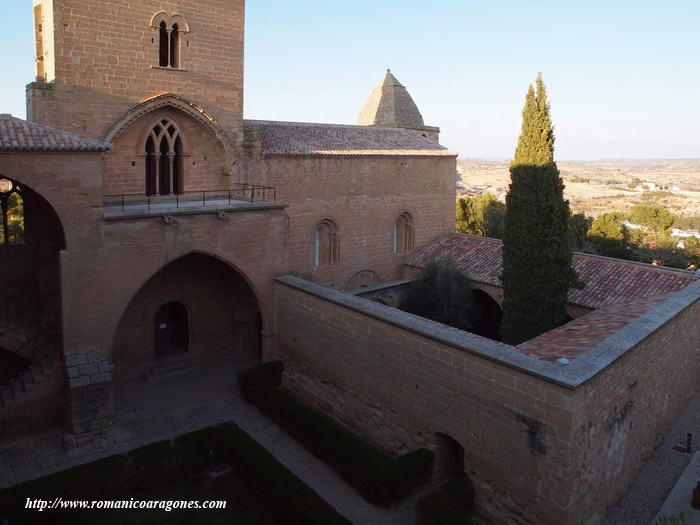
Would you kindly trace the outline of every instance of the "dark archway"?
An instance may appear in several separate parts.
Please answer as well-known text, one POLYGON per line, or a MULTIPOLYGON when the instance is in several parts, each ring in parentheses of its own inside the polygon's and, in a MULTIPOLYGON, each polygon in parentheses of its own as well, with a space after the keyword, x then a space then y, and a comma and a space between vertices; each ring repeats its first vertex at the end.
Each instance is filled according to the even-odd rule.
POLYGON ((0 174, 0 196, 2 215, 2 241, 0 245, 0 369, 0 436, 11 436, 41 430, 63 423, 65 411, 65 371, 62 367, 61 352, 61 286, 60 253, 66 246, 64 231, 57 213, 45 198, 22 182, 6 178, 0 174), (40 375, 30 368, 42 370, 40 375))
POLYGON ((474 308, 474 323, 471 332, 493 340, 500 341, 501 337, 500 332, 503 313, 501 308, 497 301, 492 298, 489 294, 480 289, 473 290, 474 308))
POLYGON ((446 434, 436 433, 436 447, 434 452, 435 456, 433 475, 431 482, 435 485, 440 485, 446 481, 460 477, 464 474, 464 449, 458 441, 446 434))
POLYGON ((154 340, 155 354, 157 359, 172 357, 188 353, 189 348, 189 315, 186 308, 182 303, 176 302, 169 302, 162 306, 155 315, 154 322, 154 340))
POLYGON ((116 330, 112 350, 112 359, 114 363, 115 408, 119 417, 124 419, 149 417, 231 395, 238 371, 260 363, 262 328, 261 310, 256 296, 244 275, 220 258, 194 251, 165 265, 140 287, 127 306, 116 330))

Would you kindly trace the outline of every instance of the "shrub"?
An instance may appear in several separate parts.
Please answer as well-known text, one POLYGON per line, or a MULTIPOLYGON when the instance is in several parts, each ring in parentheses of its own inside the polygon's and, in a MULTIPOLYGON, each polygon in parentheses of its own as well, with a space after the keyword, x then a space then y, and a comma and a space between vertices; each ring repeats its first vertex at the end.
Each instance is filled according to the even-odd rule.
MULTIPOLYGON (((274 518, 282 524, 296 525, 301 523, 311 525, 351 525, 348 521, 255 441, 233 423, 227 423, 181 436, 173 442, 163 441, 132 451, 127 456, 119 455, 77 467, 11 488, 0 491, 0 516, 23 516, 26 498, 87 500, 126 499, 136 490, 149 490, 149 498, 157 499, 159 485, 167 491, 168 480, 164 473, 176 480, 189 468, 202 466, 207 461, 209 450, 216 450, 218 460, 229 461, 237 477, 250 488, 250 493, 261 495, 260 501, 274 518), (174 456, 184 463, 175 465, 174 456)), ((36 511, 31 511, 31 521, 16 523, 97 523, 95 513, 77 514, 73 511, 54 511, 38 516, 36 511)))
MULTIPOLYGON (((242 385, 255 395, 249 401, 265 412, 317 457, 328 464, 369 501, 376 504, 385 505, 401 500, 429 479, 432 470, 433 453, 425 449, 420 449, 396 458, 391 458, 366 442, 330 417, 306 405, 279 389, 271 382, 267 382, 268 392, 242 385)), ((245 374, 240 377, 243 383, 259 375, 245 374)))
POLYGON ((406 288, 402 295, 398 308, 404 311, 463 330, 471 330, 474 320, 473 291, 470 278, 467 273, 456 266, 453 261, 447 259, 429 261, 416 281, 406 288))
POLYGON ((473 509, 475 495, 473 484, 468 476, 464 475, 446 483, 436 490, 424 496, 418 501, 416 510, 419 521, 422 525, 473 525, 470 516, 473 509))
POLYGON ((317 525, 350 525, 350 523, 278 461, 258 443, 242 431, 234 423, 227 423, 215 428, 226 449, 226 454, 231 461, 236 463, 239 474, 250 487, 252 492, 266 495, 265 504, 270 513, 282 523, 317 525))

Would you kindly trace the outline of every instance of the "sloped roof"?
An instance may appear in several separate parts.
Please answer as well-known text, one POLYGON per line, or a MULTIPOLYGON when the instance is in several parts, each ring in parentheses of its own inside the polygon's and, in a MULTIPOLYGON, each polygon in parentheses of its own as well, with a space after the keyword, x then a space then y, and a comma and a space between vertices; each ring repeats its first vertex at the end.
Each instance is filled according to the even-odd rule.
POLYGON ((418 133, 398 128, 392 128, 323 124, 247 120, 243 123, 250 138, 259 140, 263 155, 296 156, 324 156, 341 155, 360 156, 364 155, 385 156, 456 156, 457 154, 422 136, 418 133))
POLYGON ((365 104, 358 115, 356 124, 366 126, 373 125, 395 127, 422 128, 425 126, 423 118, 411 96, 406 89, 388 69, 386 75, 371 93, 365 104))
POLYGON ((82 137, 71 133, 51 128, 17 118, 7 114, 0 114, 0 152, 29 152, 33 151, 40 152, 103 152, 113 148, 110 144, 96 140, 82 137))
POLYGON ((621 329, 632 321, 645 314, 666 301, 673 292, 652 297, 645 297, 631 302, 611 304, 588 313, 559 327, 517 346, 518 350, 528 355, 549 361, 555 361, 561 358, 573 360, 621 329))
MULTIPOLYGON (((574 253, 573 264, 585 287, 580 290, 573 288, 569 290, 569 303, 594 309, 609 305, 620 304, 681 290, 695 281, 694 275, 690 272, 628 261, 579 253, 574 253)), ((419 268, 432 259, 451 258, 457 266, 467 271, 474 281, 494 286, 501 287, 500 275, 502 271, 502 242, 497 239, 452 233, 441 236, 417 250, 408 259, 406 263, 419 268)))

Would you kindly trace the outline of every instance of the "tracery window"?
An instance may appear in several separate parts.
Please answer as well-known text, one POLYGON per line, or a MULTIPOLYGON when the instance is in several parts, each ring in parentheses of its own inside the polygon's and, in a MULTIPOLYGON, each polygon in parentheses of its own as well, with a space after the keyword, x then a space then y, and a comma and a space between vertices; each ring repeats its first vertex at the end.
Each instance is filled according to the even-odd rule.
POLYGON ((408 212, 404 212, 396 219, 393 234, 393 248, 395 254, 402 254, 411 251, 414 247, 414 241, 415 233, 412 216, 408 212))
POLYGON ((155 195, 181 194, 183 190, 183 164, 182 159, 183 147, 179 129, 176 124, 167 118, 163 118, 151 128, 145 144, 146 162, 146 194, 155 195))
POLYGON ((11 180, 0 177, 0 207, 2 219, 0 226, 0 244, 6 245, 21 244, 25 243, 24 203, 21 187, 11 180))
POLYGON ((315 231, 314 252, 314 262, 315 266, 331 265, 339 263, 339 240, 336 223, 331 219, 325 218, 317 226, 315 231))

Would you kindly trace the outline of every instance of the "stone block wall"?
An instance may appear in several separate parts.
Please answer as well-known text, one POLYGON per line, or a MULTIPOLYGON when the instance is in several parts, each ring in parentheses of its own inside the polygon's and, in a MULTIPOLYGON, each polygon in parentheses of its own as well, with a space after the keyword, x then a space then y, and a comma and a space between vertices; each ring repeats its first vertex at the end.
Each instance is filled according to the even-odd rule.
POLYGON ((404 255, 394 253, 392 239, 395 221, 400 214, 407 211, 412 215, 415 232, 415 246, 420 246, 443 232, 454 231, 455 159, 450 157, 327 156, 323 157, 266 157, 259 161, 253 178, 256 182, 277 187, 277 200, 287 204, 290 218, 289 249, 290 269, 335 289, 345 289, 352 278, 360 272, 368 270, 377 273, 381 282, 402 278, 404 255), (314 237, 316 227, 321 220, 328 217, 334 220, 338 228, 340 255, 338 265, 314 267, 314 237))
POLYGON ((46 65, 53 64, 55 79, 47 78, 52 83, 31 85, 28 89, 28 119, 45 125, 100 139, 111 123, 134 105, 154 96, 167 92, 178 94, 203 106, 226 128, 238 128, 242 117, 243 93, 244 0, 211 0, 195 2, 184 0, 131 0, 119 2, 108 0, 40 0, 44 13, 43 47, 46 65), (152 16, 162 11, 185 16, 191 31, 182 35, 180 68, 159 68, 158 34, 150 25, 152 16))
POLYGON ((66 447, 71 448, 93 440, 108 430, 112 423, 114 409, 113 404, 112 371, 114 367, 107 352, 101 349, 93 348, 85 348, 78 351, 73 351, 66 359, 66 363, 69 385, 69 431, 65 436, 66 447))
POLYGON ((641 317, 567 365, 527 357, 514 348, 431 322, 355 296, 343 294, 291 276, 276 280, 278 351, 287 368, 285 386, 391 453, 399 453, 434 442, 435 433, 448 434, 465 448, 465 466, 476 482, 480 509, 499 523, 586 524, 599 522, 606 508, 620 497, 688 402, 699 390, 700 365, 696 364, 700 335, 696 321, 700 308, 700 282, 672 296, 668 302, 641 317))
POLYGON ((553 492, 547 489, 567 470, 572 448, 570 437, 572 411, 578 401, 571 390, 497 361, 495 355, 513 353, 513 362, 529 363, 534 360, 517 352, 514 348, 463 332, 360 298, 343 294, 297 279, 284 277, 276 286, 278 351, 286 366, 285 385, 298 395, 332 415, 386 451, 398 454, 435 443, 435 433, 448 434, 465 448, 465 466, 477 482, 482 506, 504 523, 520 523, 512 517, 519 513, 542 523, 559 523, 566 514, 565 488, 553 492))
POLYGON ((230 187, 232 182, 238 182, 232 178, 223 174, 231 170, 226 164, 223 148, 211 132, 187 114, 174 109, 162 109, 148 113, 121 133, 115 143, 115 149, 105 156, 104 167, 104 194, 109 195, 128 193, 137 193, 144 194, 146 190, 145 174, 146 166, 145 142, 152 127, 164 117, 178 124, 184 147, 183 158, 181 163, 183 187, 183 191, 220 190, 230 187))
POLYGON ((665 438, 677 419, 700 390, 700 281, 675 295, 665 304, 629 325, 599 349, 594 349, 588 356, 610 361, 625 348, 630 348, 577 390, 579 405, 573 415, 572 441, 578 445, 572 450, 570 473, 567 477, 571 486, 571 510, 595 518, 602 516, 602 510, 622 497, 637 474, 665 438))

